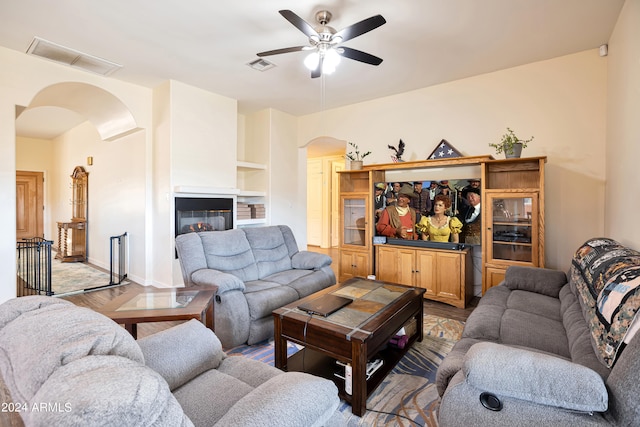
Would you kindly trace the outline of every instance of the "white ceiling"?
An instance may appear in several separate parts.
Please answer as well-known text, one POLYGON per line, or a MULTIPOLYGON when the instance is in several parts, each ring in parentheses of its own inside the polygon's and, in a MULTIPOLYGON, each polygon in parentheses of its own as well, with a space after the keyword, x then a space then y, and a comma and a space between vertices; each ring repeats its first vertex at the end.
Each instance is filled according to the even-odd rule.
MULTIPOLYGON (((595 48, 608 41, 624 0, 333 0, 326 1, 290 0, 237 0, 226 2, 207 0, 31 0, 0 2, 0 45, 24 53, 35 36, 124 66, 109 77, 152 88, 171 78, 239 101, 239 112, 244 113, 270 107, 295 115, 301 115, 399 93, 463 78, 595 48), (385 62, 376 67, 344 58, 333 75, 312 80, 303 63, 304 52, 289 53, 265 58, 276 64, 275 68, 262 72, 250 68, 245 64, 258 58, 256 52, 307 44, 307 38, 277 12, 288 8, 313 25, 315 11, 326 9, 334 15, 330 25, 338 30, 379 13, 388 23, 344 44, 382 58, 385 62)), ((52 137, 82 121, 82 117, 53 108, 19 117, 17 125, 20 136, 52 137)))

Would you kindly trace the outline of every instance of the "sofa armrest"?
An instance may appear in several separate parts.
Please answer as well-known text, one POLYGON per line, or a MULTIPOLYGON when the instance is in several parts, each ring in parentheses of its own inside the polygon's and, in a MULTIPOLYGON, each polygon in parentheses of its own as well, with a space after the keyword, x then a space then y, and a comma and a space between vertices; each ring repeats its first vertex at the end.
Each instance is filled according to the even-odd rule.
POLYGON ((189 321, 138 340, 139 345, 145 358, 145 364, 163 377, 172 391, 208 370, 217 368, 226 356, 222 349, 221 343, 214 333, 197 320, 193 319, 189 321))
POLYGON ((558 298, 560 290, 567 282, 566 274, 563 271, 533 267, 510 266, 507 270, 505 275, 504 284, 509 288, 513 290, 521 290, 533 292, 552 297, 558 298))
POLYGON ((463 370, 468 383, 478 389, 492 393, 498 396, 504 396, 544 405, 585 412, 605 412, 608 406, 608 393, 603 380, 596 372, 586 367, 552 355, 488 342, 474 344, 466 354, 463 370))
POLYGON ((318 270, 325 266, 329 266, 332 262, 331 257, 327 255, 314 252, 306 251, 300 251, 292 256, 292 267, 295 269, 318 270))
POLYGON ((240 399, 216 424, 222 426, 240 426, 259 425, 263 427, 280 427, 286 419, 286 425, 295 426, 322 426, 328 420, 338 407, 340 401, 337 388, 332 381, 300 372, 288 372, 270 379, 262 384, 240 399))
POLYGON ((244 282, 236 276, 232 274, 213 269, 199 269, 191 274, 191 279, 194 285, 199 286, 213 286, 217 287, 217 293, 222 294, 228 291, 237 290, 244 292, 245 288, 244 282))

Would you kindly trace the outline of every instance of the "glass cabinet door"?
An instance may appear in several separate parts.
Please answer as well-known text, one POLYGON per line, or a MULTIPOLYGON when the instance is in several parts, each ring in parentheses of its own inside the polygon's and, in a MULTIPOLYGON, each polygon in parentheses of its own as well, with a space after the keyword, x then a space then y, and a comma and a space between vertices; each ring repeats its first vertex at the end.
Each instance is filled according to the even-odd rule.
POLYGON ((537 227, 538 203, 537 194, 533 193, 500 193, 487 196, 487 203, 490 211, 488 217, 489 226, 487 230, 488 258, 492 261, 515 261, 533 265, 537 265, 538 256, 537 251, 538 244, 537 239, 538 234, 537 227))
POLYGON ((343 244, 363 247, 367 246, 367 227, 366 223, 367 205, 367 199, 364 197, 342 197, 342 213, 343 225, 342 232, 343 244))

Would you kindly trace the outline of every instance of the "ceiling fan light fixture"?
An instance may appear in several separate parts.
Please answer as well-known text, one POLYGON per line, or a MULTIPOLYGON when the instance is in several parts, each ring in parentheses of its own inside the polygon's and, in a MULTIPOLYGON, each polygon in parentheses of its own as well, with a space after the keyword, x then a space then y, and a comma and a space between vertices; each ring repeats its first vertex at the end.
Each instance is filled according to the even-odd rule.
POLYGON ((337 66, 340 62, 340 55, 333 49, 328 49, 325 54, 322 66, 322 70, 323 74, 332 74, 335 70, 337 66))
POLYGON ((304 63, 305 67, 312 71, 317 69, 320 60, 320 56, 318 52, 314 51, 315 52, 312 52, 305 58, 304 63))

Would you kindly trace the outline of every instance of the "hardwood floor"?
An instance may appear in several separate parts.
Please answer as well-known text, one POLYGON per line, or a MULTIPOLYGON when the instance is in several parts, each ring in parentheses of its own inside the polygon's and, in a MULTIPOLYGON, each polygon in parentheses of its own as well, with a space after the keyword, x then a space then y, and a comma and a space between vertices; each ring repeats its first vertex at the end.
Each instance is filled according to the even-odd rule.
MULTIPOLYGON (((144 288, 141 285, 134 283, 116 287, 87 292, 62 298, 70 301, 79 306, 86 307, 94 310, 98 310, 108 302, 130 289, 144 288)), ((475 297, 467 308, 462 309, 438 302, 424 299, 424 307, 425 313, 457 320, 464 322, 477 305, 479 298, 475 297)), ((138 325, 138 337, 141 338, 168 328, 182 322, 177 321, 175 322, 166 322, 142 323, 138 325)), ((333 260, 332 267, 337 278, 338 258, 338 252, 337 248, 332 248, 326 249, 313 246, 309 246, 308 250, 315 252, 324 253, 330 255, 333 260)))

